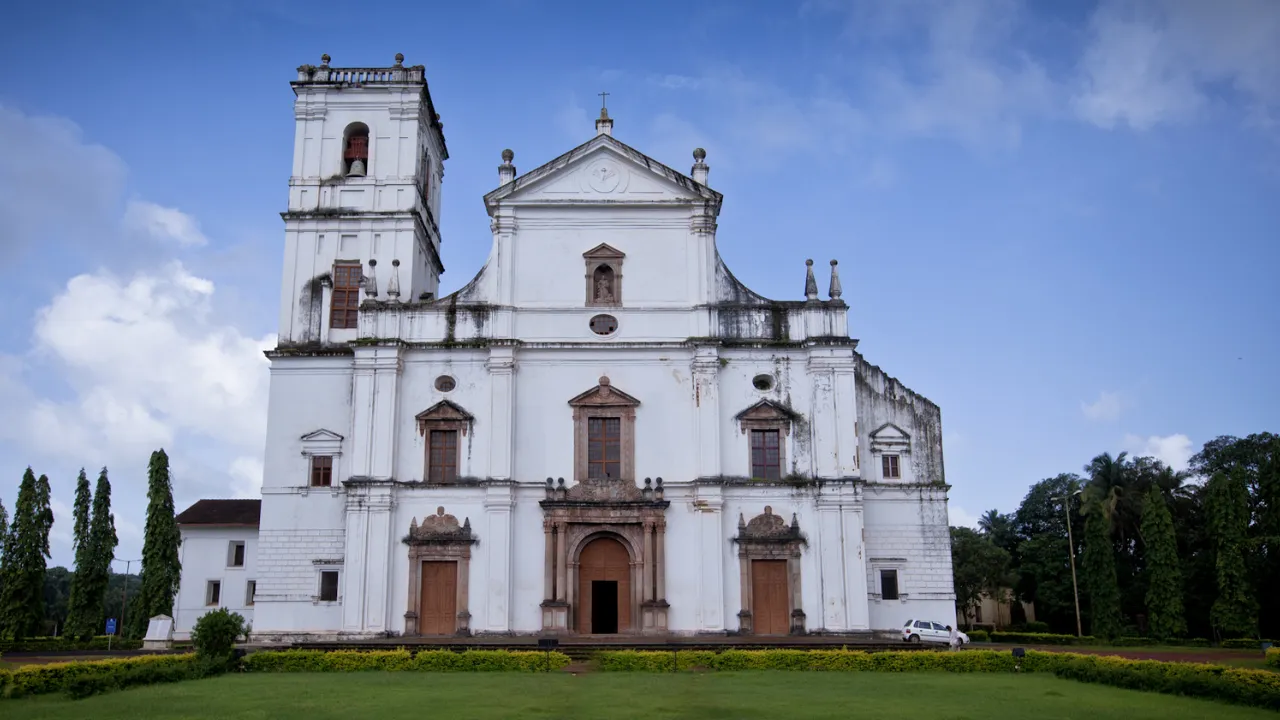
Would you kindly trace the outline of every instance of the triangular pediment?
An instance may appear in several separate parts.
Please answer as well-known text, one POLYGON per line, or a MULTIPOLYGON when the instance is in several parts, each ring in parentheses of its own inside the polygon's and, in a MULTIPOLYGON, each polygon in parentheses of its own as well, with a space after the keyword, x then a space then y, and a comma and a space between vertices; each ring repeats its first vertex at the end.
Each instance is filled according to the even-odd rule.
POLYGON ((470 423, 475 419, 472 415, 459 406, 447 400, 442 400, 415 416, 416 421, 461 421, 470 423))
POLYGON ((691 178, 651 158, 608 135, 598 135, 584 144, 490 192, 484 198, 491 213, 498 204, 541 204, 606 202, 615 204, 650 203, 689 204, 710 201, 718 208, 722 200, 721 194, 695 181, 691 178))
POLYGON ((640 405, 640 401, 611 385, 608 377, 602 377, 598 385, 585 392, 580 394, 569 401, 569 405, 575 407, 616 407, 623 406, 634 407, 640 405))
POLYGON ((763 399, 735 415, 735 420, 741 421, 748 420, 758 420, 765 421, 769 420, 790 421, 797 419, 798 415, 793 411, 785 406, 767 399, 763 399))
POLYGON ((891 423, 886 423, 871 433, 869 437, 874 440, 885 442, 896 441, 909 441, 911 436, 899 427, 891 423))
POLYGON ((344 437, 332 431, 321 428, 301 436, 301 440, 305 442, 341 442, 344 437))
POLYGON ((601 243, 595 247, 583 253, 583 257, 592 260, 620 260, 625 258, 625 253, 605 243, 601 243))

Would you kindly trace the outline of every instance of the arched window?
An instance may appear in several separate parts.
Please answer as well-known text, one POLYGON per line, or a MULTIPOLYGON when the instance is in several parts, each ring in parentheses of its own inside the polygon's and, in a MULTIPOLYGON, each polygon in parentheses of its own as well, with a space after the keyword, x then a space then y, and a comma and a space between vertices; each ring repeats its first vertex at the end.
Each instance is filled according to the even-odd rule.
POLYGON ((609 265, 601 264, 595 270, 593 274, 593 302, 601 304, 611 304, 617 302, 617 296, 614 271, 609 265))
POLYGON ((343 171, 346 176, 366 176, 369 157, 369 129, 365 124, 356 122, 348 126, 344 133, 343 171))

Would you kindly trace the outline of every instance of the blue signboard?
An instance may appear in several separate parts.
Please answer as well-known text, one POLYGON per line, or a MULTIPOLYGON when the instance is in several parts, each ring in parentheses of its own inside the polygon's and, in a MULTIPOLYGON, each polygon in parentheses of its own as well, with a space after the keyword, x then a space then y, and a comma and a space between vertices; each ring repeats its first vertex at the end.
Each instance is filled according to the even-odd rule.
POLYGON ((106 635, 114 635, 116 631, 116 622, 115 618, 108 618, 106 621, 106 635))

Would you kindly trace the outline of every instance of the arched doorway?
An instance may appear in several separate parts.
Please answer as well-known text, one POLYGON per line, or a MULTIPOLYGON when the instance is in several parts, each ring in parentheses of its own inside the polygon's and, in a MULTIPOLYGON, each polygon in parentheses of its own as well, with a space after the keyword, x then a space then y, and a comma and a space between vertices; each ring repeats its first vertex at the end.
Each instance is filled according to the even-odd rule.
POLYGON ((610 634, 631 631, 631 562, 629 552, 623 544, 613 537, 601 536, 589 542, 582 550, 579 556, 578 578, 577 631, 583 634, 610 634))

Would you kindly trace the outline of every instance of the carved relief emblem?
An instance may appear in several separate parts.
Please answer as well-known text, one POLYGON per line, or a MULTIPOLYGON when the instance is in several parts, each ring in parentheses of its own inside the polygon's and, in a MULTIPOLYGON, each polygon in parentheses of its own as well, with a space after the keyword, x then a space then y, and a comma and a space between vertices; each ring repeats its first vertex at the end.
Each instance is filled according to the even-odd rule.
POLYGON ((586 171, 587 183, 592 190, 601 193, 611 193, 618 189, 624 178, 625 170, 610 161, 604 160, 595 163, 586 171))

